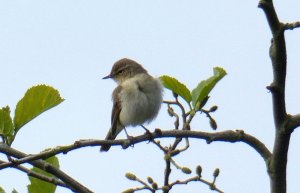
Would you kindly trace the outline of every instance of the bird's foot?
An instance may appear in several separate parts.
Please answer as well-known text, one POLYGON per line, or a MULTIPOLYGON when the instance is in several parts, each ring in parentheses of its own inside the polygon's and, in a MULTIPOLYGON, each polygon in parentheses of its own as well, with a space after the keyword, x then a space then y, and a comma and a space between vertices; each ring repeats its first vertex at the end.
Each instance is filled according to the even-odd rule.
POLYGON ((124 128, 127 138, 128 142, 129 142, 129 146, 134 147, 134 143, 133 139, 134 137, 129 135, 127 132, 126 128, 124 128))
POLYGON ((145 130, 145 134, 149 137, 149 139, 148 143, 152 142, 154 140, 154 136, 153 135, 145 126, 141 125, 141 127, 145 130))

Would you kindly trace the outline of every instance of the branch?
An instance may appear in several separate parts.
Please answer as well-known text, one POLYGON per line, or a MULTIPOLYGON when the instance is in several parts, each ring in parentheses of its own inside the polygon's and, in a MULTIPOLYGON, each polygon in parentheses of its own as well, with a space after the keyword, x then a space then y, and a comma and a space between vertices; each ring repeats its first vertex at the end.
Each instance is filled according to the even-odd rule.
POLYGON ((284 25, 284 29, 287 30, 292 30, 296 28, 299 28, 300 26, 300 21, 296 21, 298 22, 289 23, 285 23, 284 25))
MULTIPOLYGON (((233 143, 238 142, 243 142, 247 144, 256 150, 263 158, 267 162, 271 154, 265 145, 256 138, 240 130, 234 131, 230 130, 226 131, 211 133, 207 132, 184 130, 176 130, 162 131, 157 129, 152 133, 146 133, 146 134, 131 138, 130 140, 126 139, 114 140, 94 140, 90 139, 77 141, 70 145, 63 146, 59 146, 49 150, 47 150, 38 154, 31 155, 27 155, 4 144, 0 144, 0 152, 13 157, 18 158, 7 163, 0 164, 0 170, 9 167, 16 167, 21 164, 25 163, 29 163, 54 175, 60 179, 71 189, 76 192, 91 192, 73 179, 65 174, 57 168, 46 162, 41 160, 61 153, 65 154, 76 149, 89 146, 110 145, 117 146, 121 146, 124 148, 128 148, 132 144, 136 144, 141 142, 152 141, 157 138, 194 138, 206 140, 207 144, 217 141, 229 142, 233 143)), ((167 162, 166 172, 169 173, 170 167, 170 161, 167 162)), ((170 175, 165 175, 167 179, 165 179, 165 185, 168 185, 168 176, 170 175)), ((211 186, 213 188, 217 187, 211 186)))
MULTIPOLYGON (((26 162, 31 164, 36 167, 45 171, 52 174, 63 181, 72 191, 77 192, 88 193, 92 193, 92 191, 88 189, 62 171, 51 164, 49 164, 49 163, 39 159, 40 160, 34 160, 26 162)), ((13 148, 5 144, 1 143, 0 146, 0 152, 1 152, 7 155, 20 159, 28 156, 28 155, 13 148)), ((12 167, 17 166, 13 163, 15 162, 10 162, 10 166, 12 167)))
POLYGON ((268 165, 268 172, 270 177, 271 185, 271 193, 286 193, 286 178, 287 160, 290 140, 291 134, 294 128, 299 125, 299 116, 296 116, 296 118, 291 118, 288 114, 287 116, 285 101, 285 88, 287 61, 286 45, 285 42, 284 31, 287 29, 292 29, 299 26, 299 22, 292 24, 284 24, 280 23, 275 10, 272 0, 260 0, 259 7, 263 10, 265 14, 271 30, 273 36, 271 46, 269 51, 273 69, 273 81, 271 85, 267 88, 271 91, 272 95, 273 105, 273 113, 275 125, 275 140, 273 149, 273 153, 268 165))
POLYGON ((291 116, 288 123, 287 122, 287 126, 292 133, 293 131, 293 130, 300 126, 300 114, 296 114, 298 115, 291 116))
POLYGON ((157 183, 150 177, 147 178, 148 184, 147 182, 142 180, 132 173, 126 173, 126 177, 130 180, 138 182, 143 186, 141 187, 131 188, 125 191, 122 192, 125 193, 131 193, 136 192, 140 190, 148 190, 153 193, 157 191, 155 190, 162 190, 162 192, 168 192, 176 185, 184 185, 188 184, 192 182, 201 182, 209 187, 211 190, 216 191, 220 193, 225 193, 221 190, 215 185, 216 177, 213 178, 215 179, 211 182, 202 178, 201 175, 201 174, 187 179, 185 180, 177 180, 169 184, 170 183, 162 185, 164 186, 159 187, 157 183))
POLYGON ((209 186, 211 189, 220 193, 224 193, 223 191, 216 187, 214 183, 208 181, 203 179, 198 176, 194 176, 196 177, 193 177, 189 179, 182 181, 180 181, 178 180, 170 184, 171 189, 173 186, 178 184, 181 185, 187 184, 191 182, 199 181, 209 186))
MULTIPOLYGON (((169 182, 169 180, 170 174, 172 170, 171 169, 171 164, 169 159, 166 159, 165 162, 166 167, 165 165, 164 183, 164 186, 168 186, 169 182)), ((165 189, 167 190, 163 190, 163 193, 168 193, 169 191, 169 189, 165 189)))
POLYGON ((280 30, 280 23, 278 17, 274 8, 274 6, 272 0, 260 0, 258 6, 259 8, 263 9, 263 10, 265 14, 269 25, 273 35, 277 33, 278 30, 280 30))
POLYGON ((95 140, 91 139, 87 140, 81 140, 77 141, 70 145, 63 146, 59 146, 45 151, 38 154, 28 155, 19 152, 16 157, 16 150, 4 144, 0 144, 0 152, 19 158, 19 159, 13 161, 5 164, 0 164, 0 169, 1 169, 29 162, 43 158, 44 159, 61 153, 65 154, 76 149, 89 146, 109 145, 116 146, 121 146, 124 148, 128 148, 130 145, 148 141, 157 138, 168 138, 172 137, 179 138, 196 138, 205 140, 210 143, 217 141, 229 142, 233 143, 237 142, 241 142, 245 143, 249 145, 253 148, 262 156, 265 161, 267 161, 271 155, 271 153, 265 145, 255 137, 245 133, 241 130, 233 131, 229 130, 220 132, 216 132, 212 133, 199 131, 181 130, 169 130, 163 131, 156 129, 157 130, 149 135, 150 133, 130 138, 130 140, 126 139, 110 140, 95 140))
POLYGON ((276 13, 272 0, 260 0, 258 7, 262 8, 265 14, 270 27, 270 29, 273 35, 272 42, 270 48, 270 52, 269 52, 272 63, 273 69, 273 78, 274 76, 273 83, 267 87, 271 92, 273 97, 273 110, 275 125, 277 130, 285 120, 287 116, 285 104, 285 90, 286 68, 286 48, 284 34, 284 29, 279 20, 276 13))
MULTIPOLYGON (((54 177, 50 177, 36 172, 26 168, 27 167, 21 166, 13 166, 14 168, 19 170, 25 173, 29 176, 35 177, 36 178, 58 186, 65 187, 67 188, 67 185, 63 182, 54 177)), ((5 162, 1 160, 0 159, 0 164, 4 164, 8 162, 5 162)))

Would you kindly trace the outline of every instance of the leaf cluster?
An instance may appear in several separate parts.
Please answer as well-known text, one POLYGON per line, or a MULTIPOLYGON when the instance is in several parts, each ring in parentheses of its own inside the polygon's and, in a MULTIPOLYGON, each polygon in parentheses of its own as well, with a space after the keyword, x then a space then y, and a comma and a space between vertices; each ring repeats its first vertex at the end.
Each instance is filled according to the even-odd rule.
POLYGON ((207 79, 202 81, 191 91, 187 88, 185 84, 182 83, 173 77, 172 77, 165 75, 160 77, 160 79, 165 88, 169 89, 170 90, 177 95, 178 95, 186 101, 189 105, 192 104, 192 105, 196 111, 200 109, 204 106, 207 101, 209 94, 213 88, 214 88, 218 81, 222 79, 227 73, 224 69, 219 67, 215 67, 213 70, 213 76, 212 76, 207 79))

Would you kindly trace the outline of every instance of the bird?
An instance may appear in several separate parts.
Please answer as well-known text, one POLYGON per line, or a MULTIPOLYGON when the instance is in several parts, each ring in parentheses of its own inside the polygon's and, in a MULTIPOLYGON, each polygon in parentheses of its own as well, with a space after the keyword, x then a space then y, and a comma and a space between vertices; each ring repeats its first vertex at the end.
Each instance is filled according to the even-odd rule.
MULTIPOLYGON (((114 140, 120 132, 124 129, 128 138, 128 136, 125 127, 130 126, 137 126, 145 123, 149 123, 156 118, 161 106, 163 98, 163 88, 159 78, 152 77, 142 65, 132 59, 122 58, 114 63, 114 64, 109 75, 102 78, 105 79, 113 79, 117 83, 117 87, 113 90, 112 97, 113 105, 111 115, 111 126, 104 140, 114 140)), ((101 152, 110 150, 111 145, 102 145, 100 149, 101 152)))

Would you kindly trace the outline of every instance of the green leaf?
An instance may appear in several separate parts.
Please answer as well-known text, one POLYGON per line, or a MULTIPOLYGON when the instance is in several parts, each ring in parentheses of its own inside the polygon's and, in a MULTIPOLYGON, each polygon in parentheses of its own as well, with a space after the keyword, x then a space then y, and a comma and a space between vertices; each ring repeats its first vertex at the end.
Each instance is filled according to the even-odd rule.
POLYGON ((214 71, 214 75, 206 80, 201 81, 198 85, 192 92, 192 103, 195 108, 196 106, 196 104, 199 103, 199 104, 203 103, 203 102, 210 92, 214 87, 218 81, 222 79, 227 73, 226 72, 223 68, 217 67, 216 67, 212 70, 214 71))
POLYGON ((165 75, 164 75, 160 77, 160 79, 164 87, 172 91, 180 96, 186 101, 189 103, 192 101, 192 97, 190 92, 188 88, 182 83, 180 82, 176 79, 172 77, 165 75))
MULTIPOLYGON (((56 189, 56 185, 43 181, 33 177, 29 176, 29 181, 30 179, 31 184, 28 185, 28 192, 31 193, 54 193, 56 189)), ((51 164, 59 168, 59 161, 57 157, 55 156, 54 156, 44 160, 51 164)), ((53 175, 38 168, 34 167, 31 170, 38 173, 51 177, 55 177, 53 175)))
POLYGON ((0 193, 5 193, 4 189, 1 187, 0 188, 0 193))
POLYGON ((0 109, 0 135, 1 135, 8 140, 8 142, 12 139, 14 132, 14 128, 11 116, 10 115, 10 110, 9 106, 7 106, 0 109))
POLYGON ((13 189, 12 193, 18 193, 18 191, 14 189, 13 189))
POLYGON ((28 89, 24 96, 18 103, 16 107, 14 121, 16 132, 23 126, 30 121, 42 113, 48 110, 61 103, 61 102, 65 100, 62 98, 57 90, 50 86, 42 85, 37 85, 28 89))

